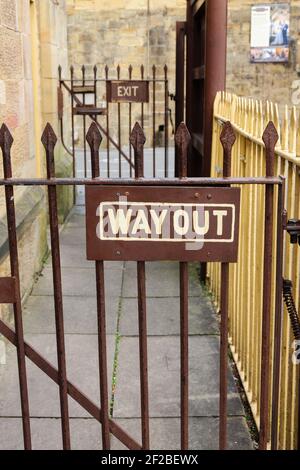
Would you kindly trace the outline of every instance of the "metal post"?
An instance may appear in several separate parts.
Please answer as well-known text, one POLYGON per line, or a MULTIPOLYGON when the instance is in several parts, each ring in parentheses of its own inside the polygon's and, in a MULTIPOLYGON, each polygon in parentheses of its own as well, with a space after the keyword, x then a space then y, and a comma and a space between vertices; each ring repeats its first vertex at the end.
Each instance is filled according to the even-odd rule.
MULTIPOLYGON (((12 185, 5 186, 5 194, 7 217, 9 250, 11 274, 15 279, 15 290, 16 300, 13 304, 17 354, 20 391, 24 446, 25 450, 31 450, 31 435, 28 391, 24 341, 20 284, 18 253, 18 247, 16 229, 16 220, 14 196, 14 190, 12 185)), ((5 178, 12 178, 11 155, 11 148, 13 139, 7 126, 3 124, 0 130, 0 147, 2 151, 3 159, 3 170, 5 178)))
MULTIPOLYGON (((104 263, 103 261, 95 261, 96 284, 97 304, 98 339, 99 372, 100 384, 100 393, 102 425, 102 440, 103 450, 110 450, 109 420, 108 384, 107 375, 107 354, 106 335, 105 290, 104 263)), ((88 131, 86 138, 91 150, 91 160, 92 178, 96 178, 100 176, 99 150, 102 139, 102 137, 96 123, 92 123, 88 131)))
MULTIPOLYGON (((59 379, 60 402, 61 410, 61 418, 63 445, 64 450, 71 449, 70 437, 69 414, 67 384, 66 359, 65 350, 64 325, 63 312, 63 302, 61 268, 60 256, 59 235, 57 207, 57 189, 55 185, 48 185, 48 192, 49 216, 51 245, 52 264, 53 280, 54 300, 56 329, 57 351, 57 355, 59 379)), ((55 177, 54 150, 57 140, 57 138, 49 122, 44 130, 41 140, 46 152, 46 156, 47 178, 50 180, 55 177)))
MULTIPOLYGON (((187 450, 189 446, 189 434, 188 430, 189 418, 189 386, 188 375, 189 371, 188 348, 188 274, 188 262, 180 262, 180 345, 181 379, 181 450, 187 450)), ((175 137, 175 142, 177 147, 178 157, 178 172, 181 179, 187 178, 187 152, 191 137, 185 124, 182 122, 178 128, 175 137)))
MULTIPOLYGON (((229 263, 221 263, 221 317, 220 340, 220 394, 219 413, 220 417, 219 434, 219 446, 220 450, 225 450, 227 446, 227 393, 228 386, 227 382, 228 366, 228 301, 229 279, 229 263)), ((233 129, 230 122, 226 122, 223 127, 220 138, 223 148, 223 177, 226 178, 231 176, 231 156, 232 148, 236 139, 233 129)))
MULTIPOLYGON (((262 323, 262 338, 261 361, 261 380, 260 415, 260 423, 259 450, 266 450, 268 441, 269 423, 270 378, 270 344, 271 306, 271 295, 272 275, 273 253, 273 205, 274 187, 268 184, 265 189, 265 216, 264 239, 264 258, 263 281, 263 300, 262 323)), ((270 121, 263 134, 263 139, 266 149, 266 177, 274 177, 275 146, 278 140, 278 135, 275 126, 270 121)))
MULTIPOLYGON (((142 435, 142 445, 143 449, 149 449, 150 445, 149 426, 149 402, 148 379, 147 339, 146 297, 146 286, 145 265, 145 261, 137 261, 137 283, 138 297, 139 331, 140 374, 141 398, 142 435)), ((144 174, 144 156, 143 149, 146 141, 144 133, 142 129, 138 123, 136 123, 131 134, 130 142, 134 150, 135 176, 136 179, 142 178, 144 174)))

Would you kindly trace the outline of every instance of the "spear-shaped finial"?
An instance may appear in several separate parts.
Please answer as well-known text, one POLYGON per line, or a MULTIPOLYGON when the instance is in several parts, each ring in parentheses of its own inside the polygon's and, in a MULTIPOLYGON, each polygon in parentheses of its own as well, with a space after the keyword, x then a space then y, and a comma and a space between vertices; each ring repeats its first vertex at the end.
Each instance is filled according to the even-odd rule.
POLYGON ((223 147, 224 154, 223 159, 223 176, 226 177, 230 177, 231 175, 231 156, 232 148, 235 142, 236 138, 233 128, 229 120, 223 126, 223 128, 220 136, 220 140, 223 147))
POLYGON ((45 149, 46 153, 46 157, 47 175, 48 178, 51 178, 55 176, 54 152, 54 149, 57 142, 57 138, 55 133, 50 123, 47 123, 43 132, 41 139, 41 141, 45 149))
POLYGON ((131 133, 130 138, 130 142, 133 147, 134 151, 135 169, 135 178, 139 178, 143 177, 143 151, 144 145, 146 141, 145 135, 142 128, 138 122, 136 122, 131 133))
POLYGON ((263 134, 262 139, 265 145, 266 151, 266 176, 274 176, 275 149, 276 145, 278 141, 279 137, 278 133, 274 124, 271 120, 267 126, 263 134))
POLYGON ((175 143, 177 147, 178 151, 178 161, 179 177, 182 178, 187 177, 187 155, 188 149, 191 139, 191 137, 186 125, 184 122, 181 122, 177 129, 175 136, 175 143))
POLYGON ((92 173, 92 177, 95 178, 100 176, 99 151, 100 145, 102 141, 102 136, 96 123, 92 122, 90 126, 86 135, 86 139, 90 147, 91 153, 91 161, 92 173))

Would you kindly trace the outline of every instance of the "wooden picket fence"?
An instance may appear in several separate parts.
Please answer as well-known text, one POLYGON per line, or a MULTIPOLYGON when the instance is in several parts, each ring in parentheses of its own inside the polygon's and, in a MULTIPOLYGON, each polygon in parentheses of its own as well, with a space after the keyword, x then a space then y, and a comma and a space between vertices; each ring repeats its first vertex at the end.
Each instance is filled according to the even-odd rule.
MULTIPOLYGON (((300 219, 300 118, 295 107, 290 110, 286 106, 283 118, 280 119, 278 106, 270 102, 263 102, 226 93, 221 91, 216 97, 214 107, 212 158, 212 177, 221 176, 223 152, 219 139, 223 123, 230 120, 236 133, 237 140, 234 146, 232 158, 232 176, 265 176, 265 151, 261 137, 268 122, 273 121, 280 137, 276 150, 276 161, 275 168, 276 174, 286 177, 286 195, 285 206, 289 218, 300 219)), ((231 265, 230 270, 229 324, 231 349, 237 364, 255 420, 259 426, 261 330, 263 264, 262 260, 263 254, 264 188, 250 185, 242 187, 239 262, 235 265, 231 265)), ((300 365, 296 366, 292 363, 293 343, 294 339, 288 314, 284 307, 282 325, 280 386, 279 401, 278 449, 294 449, 298 447, 300 365)), ((300 299, 300 246, 290 244, 289 236, 285 234, 284 263, 284 277, 292 281, 295 302, 299 313, 300 299)), ((208 264, 208 283, 218 307, 220 298, 220 264, 208 264)), ((272 313, 275 302, 273 289, 272 302, 272 313)), ((276 238, 276 227, 274 227, 274 249, 276 238)), ((274 314, 271 321, 274 328, 274 314)))

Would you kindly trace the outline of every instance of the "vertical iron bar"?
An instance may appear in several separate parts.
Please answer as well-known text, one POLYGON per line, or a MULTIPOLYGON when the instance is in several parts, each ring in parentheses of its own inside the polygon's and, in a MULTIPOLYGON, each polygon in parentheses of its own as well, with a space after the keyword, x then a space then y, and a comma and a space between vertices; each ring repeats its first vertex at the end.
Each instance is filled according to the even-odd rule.
MULTIPOLYGON (((266 185, 265 190, 265 216, 264 239, 264 257, 263 280, 263 300, 262 323, 262 338, 261 361, 261 380, 260 419, 259 450, 267 450, 269 423, 270 376, 270 345, 271 303, 272 270, 273 256, 273 205, 274 189, 273 185, 266 185)), ((266 176, 271 178, 274 174, 275 146, 278 140, 278 135, 275 126, 270 121, 263 134, 263 140, 266 150, 266 176)))
MULTIPOLYGON (((14 191, 13 186, 9 185, 5 187, 5 194, 7 217, 9 250, 11 274, 16 280, 16 300, 13 305, 15 329, 17 341, 17 353, 18 369, 20 392, 22 419, 24 446, 25 450, 31 450, 32 445, 31 440, 30 415, 29 409, 28 390, 25 355, 23 327, 19 269, 18 254, 18 246, 16 230, 16 222, 14 196, 14 191)), ((11 155, 11 148, 13 139, 6 125, 4 123, 0 130, 0 146, 3 156, 3 169, 5 178, 12 178, 11 155)))
MULTIPOLYGON (((119 155, 119 177, 121 177, 121 172, 122 174, 121 167, 121 151, 120 153, 121 145, 121 105, 122 104, 118 103, 118 137, 119 155)), ((118 64, 117 69, 117 80, 120 80, 120 67, 118 64)))
POLYGON ((168 143, 169 135, 169 100, 168 79, 168 68, 166 64, 164 67, 164 77, 165 83, 164 81, 165 88, 164 92, 165 96, 165 117, 164 115, 165 121, 165 136, 164 134, 165 140, 165 150, 164 148, 165 156, 165 163, 164 161, 165 169, 165 177, 167 178, 169 174, 168 148, 169 142, 168 143))
MULTIPOLYGON (((100 392, 102 427, 102 440, 103 450, 110 450, 109 417, 108 385, 107 374, 107 356, 106 333, 105 292, 104 261, 95 261, 96 282, 97 304, 98 338, 99 371, 100 383, 100 392)), ((99 150, 102 139, 102 137, 96 123, 92 123, 89 129, 86 137, 91 151, 91 158, 92 178, 96 178, 100 176, 99 150)))
MULTIPOLYGON (((130 163, 132 163, 132 148, 130 144, 130 139, 132 128, 132 103, 129 103, 129 155, 130 163)), ((129 75, 129 80, 132 80, 132 65, 129 65, 129 71, 128 69, 129 75)), ((130 177, 132 177, 132 165, 129 165, 130 171, 130 177)))
MULTIPOLYGON (((227 446, 227 395, 228 387, 227 380, 228 358, 228 304, 229 282, 229 263, 221 263, 221 316, 220 339, 220 391, 219 414, 220 425, 219 426, 219 450, 225 450, 227 446)), ((236 139, 235 135, 230 122, 226 122, 223 127, 220 138, 223 148, 223 177, 231 177, 231 155, 232 147, 236 139)))
MULTIPOLYGON (((109 134, 109 106, 107 94, 106 92, 106 121, 107 141, 107 176, 109 179, 110 175, 110 147, 109 134)), ((108 75, 109 69, 107 65, 105 67, 105 78, 107 84, 108 79, 108 75)))
MULTIPOLYGON (((145 265, 145 261, 137 261, 137 279, 138 301, 139 340, 140 370, 141 404, 142 436, 142 445, 143 449, 149 449, 150 445, 149 428, 149 402, 148 379, 147 339, 146 297, 146 286, 145 265)), ((140 124, 136 123, 131 134, 130 142, 134 150, 135 176, 136 179, 144 177, 144 146, 146 139, 140 124)))
MULTIPOLYGON (((72 64, 70 67, 70 78, 71 84, 70 82, 71 88, 71 121, 72 131, 71 135, 72 145, 72 151, 73 163, 72 161, 73 169, 73 177, 75 177, 76 170, 75 153, 75 129, 74 124, 75 126, 74 109, 74 93, 73 89, 74 85, 74 68, 72 64)), ((73 202, 75 205, 76 201, 76 186, 74 186, 73 189, 73 202)))
MULTIPOLYGON (((189 369, 189 363, 188 318, 188 262, 180 262, 179 266, 180 282, 180 352, 181 374, 181 450, 187 450, 189 446, 189 434, 188 430, 189 422, 189 383, 188 379, 189 369)), ((179 158, 179 178, 187 178, 187 152, 191 137, 183 121, 178 128, 175 137, 175 141, 179 158)))
MULTIPOLYGON (((141 126, 143 130, 144 128, 144 103, 141 103, 141 126)), ((144 80, 144 65, 141 65, 140 72, 141 70, 141 80, 144 80)))
MULTIPOLYGON (((59 235, 57 205, 57 198, 56 185, 48 185, 49 220, 50 226, 52 265, 55 315, 57 350, 57 354, 59 381, 62 432, 63 446, 64 450, 71 449, 70 439, 69 416, 68 401, 67 380, 64 331, 63 308, 63 300, 60 256, 59 235)), ((57 138, 49 122, 44 130, 41 140, 46 152, 47 179, 55 178, 54 150, 57 140, 57 138)))
POLYGON ((155 140, 156 138, 155 134, 156 122, 156 115, 155 117, 156 109, 156 67, 154 64, 152 68, 153 78, 153 90, 152 105, 153 119, 152 117, 153 123, 153 177, 157 176, 156 175, 156 144, 155 140))
MULTIPOLYGON (((84 176, 86 179, 87 175, 87 168, 86 149, 86 137, 85 139, 86 133, 86 117, 87 116, 83 115, 83 137, 84 155, 84 176)), ((83 64, 81 69, 82 73, 82 85, 85 86, 85 67, 83 64)), ((85 93, 83 93, 83 107, 85 104, 85 93)))
MULTIPOLYGON (((184 94, 185 72, 185 48, 186 22, 176 22, 176 73, 175 112, 175 127, 176 131, 180 124, 184 119, 184 94)), ((175 148, 175 176, 178 176, 177 152, 175 148)))
POLYGON ((284 232, 283 224, 285 192, 285 180, 283 177, 282 181, 282 185, 278 185, 277 230, 276 265, 276 299, 275 304, 276 306, 274 330, 274 345, 273 368, 274 371, 273 376, 272 403, 272 421, 271 444, 271 450, 277 450, 278 440, 278 428, 280 381, 280 373, 282 328, 282 320, 283 304, 282 291, 283 269, 283 254, 284 232))

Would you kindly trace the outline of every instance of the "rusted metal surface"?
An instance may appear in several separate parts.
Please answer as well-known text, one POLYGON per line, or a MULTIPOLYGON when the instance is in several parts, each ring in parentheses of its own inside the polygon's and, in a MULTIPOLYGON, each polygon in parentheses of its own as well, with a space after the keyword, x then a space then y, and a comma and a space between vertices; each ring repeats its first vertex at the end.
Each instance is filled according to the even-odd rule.
POLYGON ((57 89, 57 96, 58 96, 57 100, 58 118, 60 120, 64 119, 63 118, 63 110, 64 106, 63 99, 63 95, 61 87, 59 86, 57 89))
POLYGON ((149 103, 149 81, 139 80, 133 80, 129 80, 107 81, 106 85, 107 87, 107 98, 109 102, 122 103, 149 103))
MULTIPOLYGON (((184 121, 184 107, 185 95, 184 91, 185 73, 185 44, 186 30, 187 26, 186 22, 177 22, 176 25, 176 74, 175 109, 175 127, 177 131, 180 123, 184 121)), ((175 148, 175 176, 178 176, 178 153, 175 148)))
MULTIPOLYGON (((229 280, 229 263, 221 263, 221 316, 220 339, 220 396, 219 413, 220 417, 219 438, 219 446, 220 450, 225 450, 227 446, 227 419, 228 409, 227 405, 228 375, 228 302, 229 280)), ((230 122, 224 124, 220 138, 223 148, 223 177, 227 178, 231 176, 231 156, 232 148, 235 142, 236 138, 230 122)))
MULTIPOLYGON (((146 294, 145 259, 176 259, 180 261, 180 300, 181 424, 181 449, 188 448, 188 273, 187 261, 198 259, 198 253, 192 250, 189 258, 177 247, 177 256, 173 255, 175 242, 156 241, 155 250, 150 239, 143 243, 139 256, 130 252, 130 247, 123 251, 122 240, 112 241, 119 252, 107 258, 107 247, 96 261, 96 279, 99 357, 100 394, 101 408, 96 405, 73 384, 68 381, 65 363, 63 314, 56 189, 60 185, 85 185, 88 199, 87 241, 89 246, 90 227, 95 238, 97 221, 96 211, 100 201, 119 201, 119 196, 125 196, 134 203, 145 202, 170 203, 176 201, 183 206, 189 202, 193 205, 207 201, 215 206, 232 203, 239 208, 239 188, 229 188, 229 184, 262 184, 266 190, 266 214, 264 271, 263 336, 268 348, 263 352, 261 393, 262 401, 262 411, 266 411, 270 398, 270 378, 266 372, 270 358, 270 284, 272 276, 272 246, 269 230, 272 225, 274 186, 278 186, 278 216, 283 212, 284 190, 284 180, 273 176, 272 163, 276 138, 272 126, 268 126, 264 136, 268 156, 267 177, 251 178, 230 178, 231 149, 234 142, 234 134, 229 123, 225 124, 221 138, 224 151, 224 178, 187 178, 187 152, 191 136, 183 122, 178 128, 175 139, 179 157, 178 166, 180 178, 143 179, 143 151, 145 136, 139 124, 135 125, 130 137, 134 152, 135 179, 112 179, 100 177, 99 147, 102 139, 97 123, 93 122, 87 134, 87 141, 91 150, 92 178, 74 178, 58 179, 54 177, 54 152, 56 137, 51 127, 47 124, 42 140, 46 150, 47 162, 47 179, 11 179, 10 150, 12 139, 6 127, 2 127, 0 133, 0 144, 4 157, 4 178, 0 180, 0 186, 5 186, 10 242, 10 253, 12 265, 12 276, 15 280, 15 296, 7 300, 14 300, 16 331, 0 319, 0 333, 18 348, 18 354, 25 448, 30 448, 30 430, 25 359, 25 355, 58 385, 60 390, 63 443, 64 448, 70 448, 68 394, 102 425, 102 443, 104 449, 110 449, 110 433, 131 449, 150 448, 147 341, 146 294), (54 368, 49 362, 24 341, 22 326, 16 232, 14 210, 13 185, 45 185, 48 190, 57 343, 58 355, 58 369, 54 368), (107 359, 105 313, 105 286, 104 259, 137 260, 137 279, 142 426, 142 445, 137 442, 109 417, 108 408, 107 359)), ((222 261, 220 377, 220 449, 226 449, 227 406, 227 357, 228 323, 228 262, 236 261, 236 252, 227 258, 225 246, 218 252, 217 245, 210 257, 222 261)), ((276 335, 280 336, 280 306, 276 305, 275 340, 274 360, 275 370, 274 380, 277 384, 280 352, 276 335)), ((276 278, 280 286, 283 223, 281 219, 278 228, 276 278)), ((260 433, 260 448, 265 448, 269 416, 263 415, 260 433)), ((273 383, 273 397, 275 401, 273 411, 275 419, 278 405, 273 383)), ((1 298, 1 283, 12 282, 0 280, 0 302, 1 298)), ((237 230, 234 237, 237 243, 238 234, 237 230)), ((200 251, 205 253, 205 246, 200 251)))
MULTIPOLYGON (((273 259, 272 240, 273 226, 274 190, 274 186, 267 186, 265 190, 265 216, 264 239, 264 258, 263 281, 263 298, 262 321, 262 340, 261 363, 261 379, 260 416, 259 450, 263 450, 267 449, 268 437, 268 427, 269 423, 268 408, 270 397, 270 359, 271 311, 271 294, 272 272, 273 259)), ((266 148, 266 176, 270 177, 274 176, 275 147, 278 140, 278 135, 274 125, 271 121, 265 130, 262 138, 266 148)))
POLYGON ((138 260, 143 259, 147 261, 160 260, 209 261, 222 261, 235 262, 237 258, 239 215, 239 202, 240 190, 236 188, 225 188, 221 189, 211 188, 157 188, 155 192, 151 187, 138 187, 122 185, 117 187, 86 186, 87 253, 88 259, 93 260, 97 259, 114 260, 138 260), (128 220, 123 229, 116 220, 116 214, 120 214, 128 220), (160 216, 163 220, 161 230, 155 222, 160 216), (195 224, 199 224, 199 228, 195 229, 195 224), (218 218, 216 211, 221 213, 218 218))
MULTIPOLYGON (((199 187, 210 186, 220 187, 226 185, 249 185, 254 184, 263 186, 276 185, 282 185, 282 180, 278 177, 269 178, 263 177, 248 177, 216 178, 192 178, 188 178, 183 180, 176 178, 160 179, 162 178, 145 178, 138 180, 126 178, 122 178, 122 184, 129 184, 133 186, 180 186, 186 186, 190 187, 195 186, 199 187)), ((0 178, 0 186, 7 186, 11 185, 16 186, 48 186, 52 184, 59 186, 70 185, 70 186, 83 185, 90 186, 95 184, 95 180, 90 178, 54 178, 50 181, 45 178, 9 178, 11 179, 0 178)), ((120 186, 120 178, 97 178, 96 182, 102 186, 120 186)))
POLYGON ((11 304, 15 303, 17 299, 16 290, 16 279, 13 277, 0 277, 0 304, 11 304))
MULTIPOLYGON (((138 302, 139 341, 140 367, 141 408, 142 424, 142 445, 143 449, 150 449, 149 413, 149 401, 148 378, 147 340, 147 328, 146 305, 146 286, 145 261, 137 261, 137 280, 138 302)), ((143 149, 146 139, 142 129, 138 123, 136 123, 130 137, 130 142, 134 150, 135 176, 136 180, 144 176, 144 160, 143 149)))
MULTIPOLYGON (((121 145, 122 147, 121 140, 121 105, 119 101, 117 105, 118 111, 118 141, 119 159, 119 177, 123 176, 122 175, 121 156, 122 156, 121 151, 121 145)), ((117 67, 117 77, 118 81, 120 80, 120 76, 121 70, 119 64, 117 67)), ((129 161, 130 163, 130 159, 128 159, 129 161)))
MULTIPOLYGON (((57 355, 59 378, 59 385, 63 447, 66 451, 71 448, 70 437, 69 416, 67 386, 67 378, 64 331, 63 308, 62 283, 61 273, 60 250, 57 205, 57 190, 55 185, 50 185, 48 189, 49 219, 50 228, 51 246, 53 281, 55 316, 57 347, 57 355)), ((54 150, 57 140, 57 138, 50 124, 47 124, 44 131, 41 139, 46 152, 46 160, 47 178, 50 180, 55 175, 54 150)))
MULTIPOLYGON (((109 421, 108 381, 107 376, 107 357, 106 334, 105 301, 105 290, 104 267, 103 259, 95 262, 97 306, 98 336, 99 370, 100 390, 102 433, 102 439, 103 449, 110 450, 109 421)), ((87 141, 90 147, 91 155, 92 178, 100 177, 99 148, 102 140, 102 137, 95 123, 92 123, 87 134, 87 141)))
MULTIPOLYGON (((130 143, 130 139, 132 127, 132 102, 129 102, 128 106, 129 108, 129 141, 130 143)), ((130 177, 132 177, 132 147, 133 146, 129 145, 129 158, 131 163, 130 168, 130 177)), ((132 73, 133 69, 131 65, 128 68, 129 80, 132 80, 132 73)), ((148 88, 148 96, 149 94, 149 86, 148 88)))
MULTIPOLYGON (((15 331, 18 365, 19 380, 21 404, 23 432, 24 448, 27 450, 31 449, 31 433, 28 392, 27 377, 25 358, 24 340, 22 314, 19 267, 18 251, 18 247, 16 229, 16 219, 14 197, 14 189, 12 184, 5 187, 5 197, 7 218, 9 251, 10 261, 11 276, 15 278, 15 291, 16 299, 13 304, 15 331)), ((13 139, 7 126, 3 124, 0 130, 0 147, 2 151, 3 161, 3 169, 4 177, 8 179, 12 177, 11 154, 11 148, 13 143, 13 139)))
POLYGON ((283 184, 278 187, 277 212, 277 231, 276 254, 276 289, 274 331, 274 336, 273 340, 274 344, 273 359, 273 371, 272 398, 272 408, 271 421, 272 425, 271 436, 271 450, 278 450, 279 399, 280 387, 281 353, 282 329, 283 300, 282 298, 283 270, 284 240, 284 228, 283 224, 285 211, 284 209, 285 191, 285 179, 283 179, 283 184))
POLYGON ((153 64, 152 71, 153 90, 152 97, 152 115, 153 115, 152 119, 152 123, 153 129, 152 128, 153 134, 153 140, 152 144, 153 150, 153 176, 155 179, 156 173, 156 66, 154 65, 153 64))
MULTIPOLYGON (((189 443, 189 431, 188 427, 189 423, 189 369, 188 344, 188 262, 180 262, 179 274, 180 278, 180 351, 181 373, 181 449, 184 450, 188 449, 189 443)), ((175 137, 175 141, 178 158, 179 178, 183 179, 187 178, 187 153, 191 138, 188 130, 183 122, 178 127, 175 137)))
POLYGON ((164 67, 164 81, 165 79, 164 86, 164 122, 164 154, 165 152, 164 159, 164 169, 165 167, 164 176, 167 178, 169 175, 169 120, 169 92, 168 87, 169 89, 168 82, 168 68, 166 64, 164 67))

